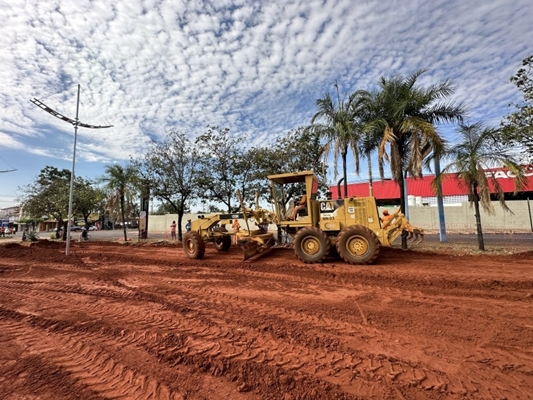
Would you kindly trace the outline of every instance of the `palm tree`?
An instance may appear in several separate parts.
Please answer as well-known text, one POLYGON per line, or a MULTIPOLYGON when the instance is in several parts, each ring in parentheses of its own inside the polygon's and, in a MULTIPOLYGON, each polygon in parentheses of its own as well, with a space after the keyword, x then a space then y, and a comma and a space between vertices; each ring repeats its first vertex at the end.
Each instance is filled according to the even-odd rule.
POLYGON ((125 218, 126 202, 132 199, 137 179, 136 170, 130 165, 124 167, 118 164, 107 165, 105 169, 105 175, 99 180, 104 183, 110 195, 109 197, 108 204, 114 204, 119 203, 124 235, 124 241, 127 241, 127 236, 125 218))
POLYGON ((360 133, 360 142, 359 147, 367 161, 369 188, 369 196, 374 196, 373 188, 372 167, 372 160, 371 156, 374 151, 377 150, 382 139, 382 131, 372 122, 378 119, 379 113, 377 106, 379 105, 377 100, 378 96, 378 91, 369 92, 362 90, 354 93, 356 100, 352 105, 354 108, 354 114, 356 117, 356 128, 360 133))
MULTIPOLYGON (((378 165, 381 178, 384 178, 384 162, 390 163, 392 177, 399 186, 401 211, 405 214, 405 193, 404 180, 407 173, 414 177, 422 177, 422 170, 429 153, 434 157, 440 157, 444 149, 445 141, 438 133, 435 127, 437 123, 461 121, 465 110, 461 104, 438 102, 453 94, 453 88, 449 80, 436 85, 432 85, 427 88, 417 85, 417 79, 426 71, 420 70, 406 77, 399 75, 388 78, 380 78, 379 83, 380 90, 375 98, 376 103, 375 110, 380 114, 369 126, 382 132, 382 138, 378 151, 378 165)), ((402 235, 402 248, 407 248, 406 235, 402 235)))
POLYGON ((506 204, 503 190, 495 176, 495 172, 490 171, 490 168, 503 165, 514 174, 515 193, 522 188, 526 182, 523 170, 510 154, 507 147, 498 142, 498 130, 490 128, 484 128, 481 122, 470 125, 461 124, 458 130, 461 139, 457 144, 453 145, 447 153, 452 160, 434 179, 433 185, 436 189, 442 181, 444 174, 452 172, 467 186, 470 202, 474 204, 479 250, 485 251, 481 222, 480 205, 487 212, 492 215, 494 211, 490 195, 490 183, 494 189, 503 209, 511 212, 506 204))
POLYGON ((355 130, 355 117, 353 103, 355 99, 354 95, 349 96, 348 100, 341 99, 337 82, 334 82, 337 93, 337 100, 336 105, 328 92, 322 99, 318 99, 316 103, 318 110, 311 120, 311 128, 317 131, 327 141, 323 152, 325 161, 329 157, 329 153, 333 148, 334 164, 334 177, 338 177, 338 172, 337 168, 339 154, 342 160, 344 185, 344 196, 347 197, 347 158, 348 150, 351 149, 354 157, 355 173, 359 174, 359 152, 357 147, 358 137, 355 130), (314 123, 319 120, 323 120, 322 124, 314 123))

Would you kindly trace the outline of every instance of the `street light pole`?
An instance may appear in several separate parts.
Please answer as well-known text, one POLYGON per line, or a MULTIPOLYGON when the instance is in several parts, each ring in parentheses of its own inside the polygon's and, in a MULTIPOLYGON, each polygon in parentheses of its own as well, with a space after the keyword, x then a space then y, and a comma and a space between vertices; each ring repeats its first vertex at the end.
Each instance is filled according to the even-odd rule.
POLYGON ((69 200, 68 215, 68 224, 66 240, 66 245, 65 254, 69 255, 70 242, 71 238, 70 230, 71 224, 73 204, 73 193, 75 170, 76 147, 77 141, 77 133, 79 121, 79 112, 80 90, 80 84, 78 84, 76 114, 74 126, 74 135, 73 154, 71 174, 70 181, 69 200))
POLYGON ((82 123, 79 120, 80 84, 78 84, 76 112, 75 120, 65 116, 54 110, 49 107, 41 101, 35 98, 30 101, 45 111, 62 120, 71 123, 74 127, 74 137, 73 154, 72 167, 70 181, 68 216, 68 229, 66 241, 66 250, 64 254, 69 255, 70 241, 70 226, 73 210, 73 194, 75 171, 76 143, 77 145, 77 132, 79 126, 94 129, 109 128, 114 126, 112 125, 102 126, 98 125, 98 126, 82 123))

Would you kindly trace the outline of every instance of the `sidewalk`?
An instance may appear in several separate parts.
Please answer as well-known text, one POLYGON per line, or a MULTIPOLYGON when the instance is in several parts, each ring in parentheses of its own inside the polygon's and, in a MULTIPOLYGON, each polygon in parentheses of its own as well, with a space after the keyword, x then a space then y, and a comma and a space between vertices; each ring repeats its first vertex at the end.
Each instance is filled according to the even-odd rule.
POLYGON ((19 242, 22 241, 22 236, 20 235, 14 235, 10 237, 0 237, 0 244, 5 243, 15 242, 19 242))

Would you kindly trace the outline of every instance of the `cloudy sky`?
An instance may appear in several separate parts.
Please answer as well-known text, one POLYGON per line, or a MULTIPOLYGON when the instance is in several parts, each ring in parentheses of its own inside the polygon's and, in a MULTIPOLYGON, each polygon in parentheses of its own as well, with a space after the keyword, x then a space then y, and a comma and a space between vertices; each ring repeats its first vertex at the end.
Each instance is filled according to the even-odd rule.
MULTIPOLYGON (((30 183, 44 166, 71 169, 74 129, 71 125, 52 116, 29 101, 34 97, 65 116, 75 118, 77 85, 81 85, 80 121, 91 125, 114 125, 108 129, 79 129, 76 156, 76 174, 88 178, 99 177, 107 164, 127 161, 130 155, 140 154, 150 140, 159 140, 170 130, 189 132, 192 138, 205 130, 206 124, 227 127, 234 133, 246 133, 251 139, 243 145, 264 145, 293 128, 308 124, 315 111, 315 101, 333 88, 336 80, 343 92, 373 88, 379 76, 406 75, 420 68, 428 69, 419 82, 429 85, 450 78, 457 87, 453 99, 469 106, 471 121, 483 120, 487 125, 497 125, 503 115, 509 113, 508 103, 520 100, 519 93, 509 81, 525 57, 533 54, 531 35, 533 8, 530 0, 403 0, 309 0, 301 1, 205 0, 129 0, 125 1, 81 0, 0 0, 0 170, 18 169, 14 172, 0 174, 0 209, 14 205, 20 187, 30 183)), ((444 127, 443 135, 453 140, 453 130, 444 127)))

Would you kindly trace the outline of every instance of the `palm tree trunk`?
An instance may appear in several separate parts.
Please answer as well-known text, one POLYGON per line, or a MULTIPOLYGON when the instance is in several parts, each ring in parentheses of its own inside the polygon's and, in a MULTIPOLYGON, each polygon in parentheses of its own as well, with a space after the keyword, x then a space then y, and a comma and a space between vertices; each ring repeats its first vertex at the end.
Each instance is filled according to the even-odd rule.
MULTIPOLYGON (((399 184, 400 192, 400 209, 403 214, 405 214, 406 205, 405 202, 405 194, 404 175, 402 170, 399 176, 399 180, 397 183, 399 184)), ((401 248, 404 249, 408 249, 407 242, 407 232, 403 231, 402 230, 401 241, 401 248)))
POLYGON ((122 191, 120 195, 121 210, 122 224, 124 236, 124 240, 126 243, 127 239, 127 236, 125 220, 125 201, 124 194, 122 191))
POLYGON ((479 250, 484 251, 485 251, 483 234, 482 231, 481 219, 480 212, 479 201, 479 197, 477 191, 477 184, 474 183, 472 187, 473 188, 474 202, 475 212, 476 226, 478 241, 478 246, 479 250))
POLYGON ((343 163, 343 170, 344 184, 343 182, 344 188, 344 198, 346 198, 348 197, 347 190, 347 148, 341 155, 343 163))
POLYGON ((367 153, 368 167, 369 185, 369 196, 372 197, 374 196, 373 186, 372 171, 372 162, 370 157, 370 153, 367 153))

